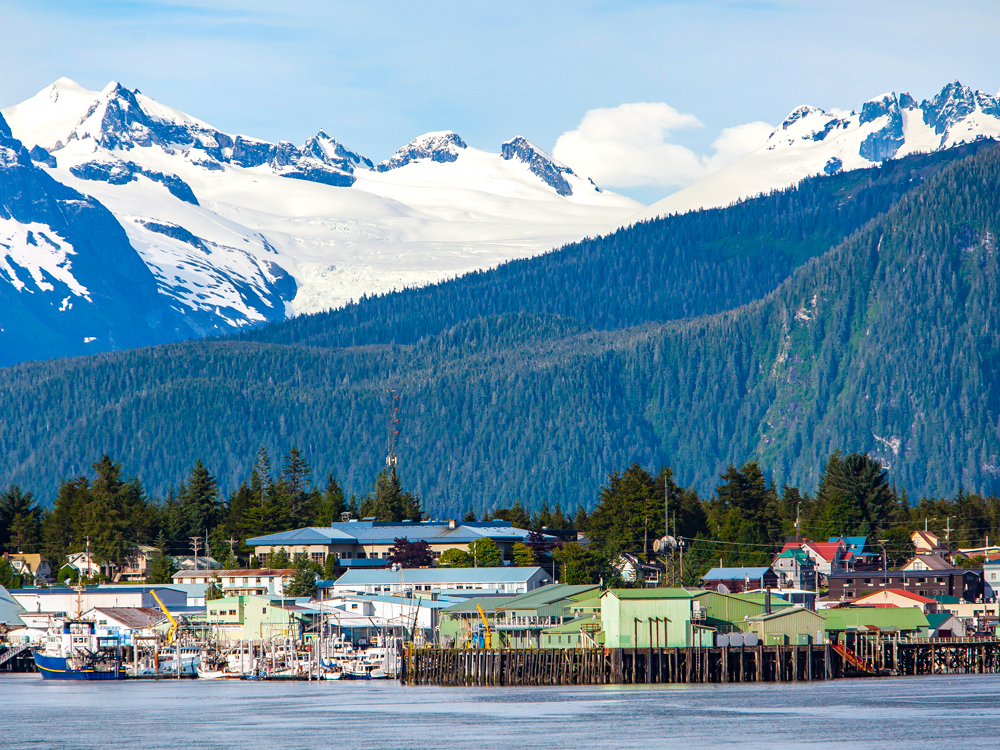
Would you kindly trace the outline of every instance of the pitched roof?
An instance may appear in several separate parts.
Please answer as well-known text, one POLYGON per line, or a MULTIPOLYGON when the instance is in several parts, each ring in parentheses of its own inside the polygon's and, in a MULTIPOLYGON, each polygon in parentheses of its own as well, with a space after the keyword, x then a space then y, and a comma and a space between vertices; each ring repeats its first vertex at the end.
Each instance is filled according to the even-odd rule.
POLYGON ((706 573, 701 580, 727 580, 748 579, 753 580, 760 579, 768 573, 772 572, 770 567, 723 567, 719 568, 713 568, 706 573))
POLYGON ((791 615, 806 613, 822 620, 824 616, 808 609, 801 605, 796 605, 789 607, 782 607, 770 613, 763 613, 747 617, 747 621, 765 621, 779 618, 791 615))
POLYGON ((838 539, 836 542, 807 542, 803 543, 803 548, 808 548, 814 551, 818 556, 827 561, 833 561, 836 557, 838 551, 846 551, 846 545, 838 539))
POLYGON ((927 619, 920 607, 879 608, 873 607, 854 607, 827 609, 821 612, 827 619, 826 630, 851 630, 861 627, 874 627, 884 630, 895 630, 914 631, 927 627, 927 619))
POLYGON ((931 570, 956 570, 955 566, 940 556, 935 554, 923 554, 915 556, 908 561, 906 565, 917 560, 923 563, 931 570))
POLYGON ((480 605, 485 612, 493 612, 500 607, 515 597, 475 597, 446 607, 441 611, 453 614, 474 614, 478 615, 478 608, 480 605))
POLYGON ((922 604, 935 602, 937 600, 908 591, 901 589, 892 588, 871 592, 856 598, 855 601, 862 602, 885 594, 890 593, 902 596, 922 604))
POLYGON ((919 530, 913 532, 911 535, 911 539, 915 544, 918 539, 925 543, 928 547, 934 547, 941 546, 940 541, 941 543, 940 537, 932 532, 919 530))
POLYGON ((867 542, 867 536, 837 536, 828 538, 828 542, 832 542, 843 541, 847 547, 849 551, 857 553, 862 552, 867 542))
POLYGON ((102 607, 92 608, 91 612, 98 612, 132 630, 139 630, 153 626, 168 618, 157 608, 102 607))

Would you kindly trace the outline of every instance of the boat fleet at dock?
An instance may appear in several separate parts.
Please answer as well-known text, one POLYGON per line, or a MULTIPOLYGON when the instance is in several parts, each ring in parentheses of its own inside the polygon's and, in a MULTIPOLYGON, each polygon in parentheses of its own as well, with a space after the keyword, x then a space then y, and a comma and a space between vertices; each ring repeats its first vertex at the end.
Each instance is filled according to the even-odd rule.
POLYGON ((243 642, 220 647, 210 642, 199 643, 193 640, 162 647, 155 641, 144 646, 137 640, 126 644, 120 636, 87 620, 54 621, 39 644, 31 649, 39 672, 47 679, 98 680, 180 678, 265 680, 278 679, 311 680, 366 680, 398 677, 399 663, 397 648, 390 637, 377 636, 372 644, 360 643, 356 646, 340 634, 318 636, 304 644, 291 638, 274 638, 267 641, 243 642))

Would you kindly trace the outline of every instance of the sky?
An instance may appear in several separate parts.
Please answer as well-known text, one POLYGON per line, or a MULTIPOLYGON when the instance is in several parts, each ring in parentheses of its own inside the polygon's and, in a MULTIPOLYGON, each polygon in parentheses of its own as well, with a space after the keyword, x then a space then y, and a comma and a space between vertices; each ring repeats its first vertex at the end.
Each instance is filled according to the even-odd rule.
POLYGON ((211 0, 0 2, 0 108, 23 101, 63 75, 97 91, 113 79, 228 132, 299 144, 320 129, 378 162, 424 131, 454 130, 474 147, 497 152, 503 141, 520 134, 600 184, 649 204, 760 146, 769 130, 800 104, 851 110, 880 93, 908 91, 920 101, 953 80, 993 94, 1000 88, 1000 16, 994 2, 720 1, 595 0, 526 2, 379 2, 211 0))

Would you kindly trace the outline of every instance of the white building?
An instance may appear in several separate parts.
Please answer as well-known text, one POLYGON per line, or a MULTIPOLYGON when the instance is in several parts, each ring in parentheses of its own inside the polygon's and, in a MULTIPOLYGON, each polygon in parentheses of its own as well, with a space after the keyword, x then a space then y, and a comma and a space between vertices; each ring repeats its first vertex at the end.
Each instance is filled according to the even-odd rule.
POLYGON ((214 583, 220 587, 226 596, 244 595, 261 596, 284 596, 285 587, 290 583, 295 573, 295 569, 263 569, 203 570, 180 571, 171 577, 175 584, 209 584, 214 583))
POLYGON ((372 594, 392 594, 404 596, 414 596, 426 592, 436 592, 462 596, 481 595, 487 593, 505 594, 510 596, 527 593, 552 582, 549 574, 539 567, 453 568, 434 568, 359 570, 349 570, 329 587, 331 594, 365 593, 372 594))
POLYGON ((94 608, 104 607, 129 608, 144 608, 159 607, 152 593, 154 589, 164 605, 170 608, 187 606, 186 596, 184 592, 165 587, 147 586, 102 586, 95 588, 88 588, 79 593, 72 588, 62 587, 53 587, 42 589, 16 589, 9 593, 28 613, 64 613, 70 616, 76 616, 78 607, 81 614, 94 608))

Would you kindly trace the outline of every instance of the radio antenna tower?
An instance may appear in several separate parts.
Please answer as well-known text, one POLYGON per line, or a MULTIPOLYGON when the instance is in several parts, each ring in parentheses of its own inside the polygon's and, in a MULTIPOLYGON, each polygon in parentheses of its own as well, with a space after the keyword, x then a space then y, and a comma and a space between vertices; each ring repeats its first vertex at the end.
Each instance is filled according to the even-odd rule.
POLYGON ((391 472, 395 472, 397 464, 396 448, 399 432, 399 395, 395 389, 389 389, 388 393, 390 397, 389 402, 388 429, 388 441, 386 463, 386 468, 391 472))

